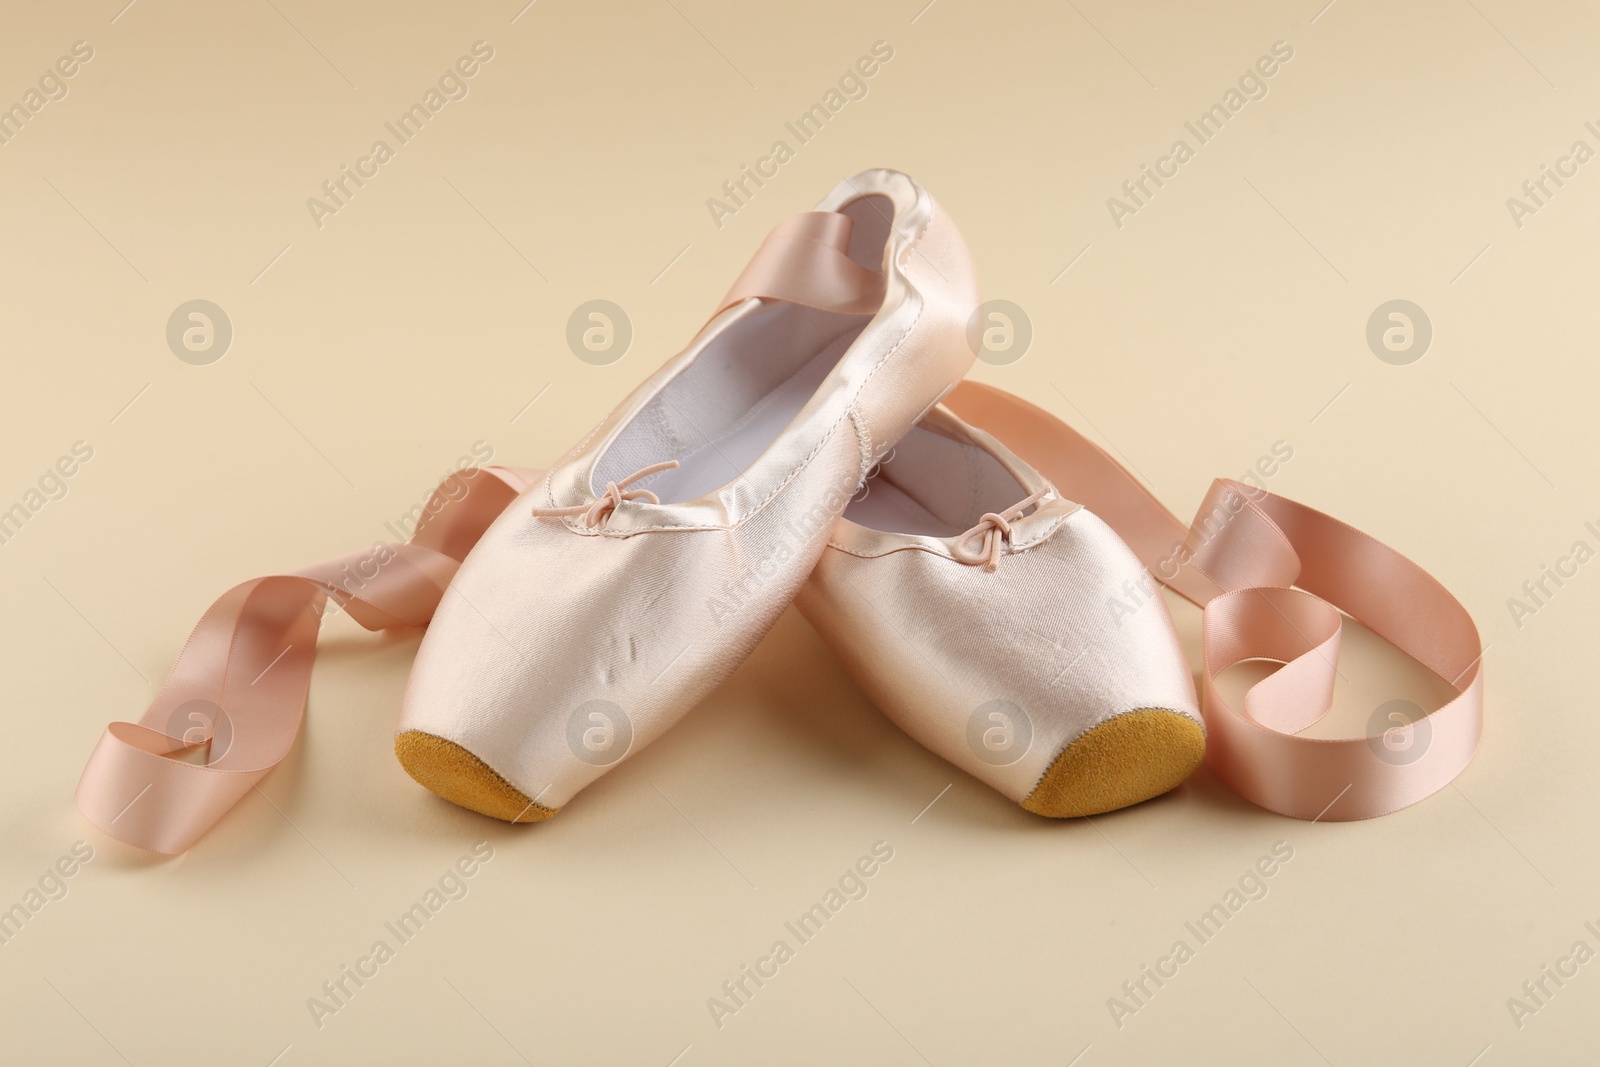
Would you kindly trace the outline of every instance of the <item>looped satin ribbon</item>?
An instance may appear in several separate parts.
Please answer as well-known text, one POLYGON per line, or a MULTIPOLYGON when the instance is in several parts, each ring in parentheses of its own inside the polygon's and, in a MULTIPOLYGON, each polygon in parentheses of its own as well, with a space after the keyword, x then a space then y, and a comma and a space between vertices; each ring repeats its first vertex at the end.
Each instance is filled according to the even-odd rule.
POLYGON ((186 850, 284 758, 300 729, 324 606, 331 597, 367 630, 426 625, 461 560, 489 525, 540 472, 502 467, 464 469, 443 481, 424 506, 422 520, 408 544, 381 544, 288 573, 252 579, 234 587, 215 602, 197 624, 160 692, 139 721, 110 723, 93 751, 77 787, 76 802, 86 819, 110 836, 150 851, 172 854, 186 850))
POLYGON ((1481 734, 1483 697, 1482 642, 1466 609, 1423 568, 1362 532, 1309 507, 1237 481, 1217 479, 1188 527, 1170 512, 1112 456, 1044 410, 994 387, 963 381, 945 400, 961 418, 1000 437, 1063 492, 1107 522, 1139 556, 1155 578, 1204 608, 1202 691, 1208 762, 1220 779, 1253 803, 1293 818, 1347 821, 1383 815, 1416 803, 1452 782, 1470 762, 1481 734), (1327 713, 1332 703, 1343 611, 1442 678, 1458 695, 1416 722, 1390 729, 1380 736, 1328 739, 1297 736, 1327 713), (1216 680, 1227 667, 1249 659, 1279 660, 1283 666, 1249 689, 1239 709, 1226 702, 1216 680), (1413 760, 1384 759, 1386 745, 1390 752, 1422 746, 1413 760))

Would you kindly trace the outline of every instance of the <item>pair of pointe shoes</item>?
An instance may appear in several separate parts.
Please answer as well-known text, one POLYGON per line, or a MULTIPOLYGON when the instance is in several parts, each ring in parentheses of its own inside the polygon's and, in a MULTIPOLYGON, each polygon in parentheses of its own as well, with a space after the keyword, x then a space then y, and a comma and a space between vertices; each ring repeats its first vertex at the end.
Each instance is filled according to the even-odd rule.
POLYGON ((1205 734, 1189 670, 1159 595, 1128 615, 1110 615, 1105 606, 1151 581, 1141 561, 1098 516, 1063 495, 1010 447, 939 405, 975 359, 966 332, 978 303, 970 259, 956 228, 924 189, 902 173, 876 169, 845 180, 812 211, 779 224, 696 337, 496 518, 456 573, 434 615, 413 669, 396 740, 397 757, 416 781, 453 803, 511 822, 547 819, 596 778, 668 729, 737 667, 793 601, 876 704, 912 737, 1030 811, 1053 818, 1094 814, 1149 799, 1182 783, 1204 758, 1205 734))

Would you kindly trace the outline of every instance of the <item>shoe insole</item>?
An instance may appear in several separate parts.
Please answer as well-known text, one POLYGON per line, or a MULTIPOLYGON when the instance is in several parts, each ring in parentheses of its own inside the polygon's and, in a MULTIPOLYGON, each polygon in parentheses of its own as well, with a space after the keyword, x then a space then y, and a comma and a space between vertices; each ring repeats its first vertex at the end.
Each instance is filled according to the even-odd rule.
POLYGON ((844 517, 859 525, 880 531, 942 537, 953 536, 964 529, 942 520, 886 477, 880 476, 869 480, 845 510, 844 517))
MULTIPOLYGON (((852 329, 826 346, 777 387, 761 398, 729 429, 713 439, 691 426, 698 439, 689 453, 675 457, 681 466, 645 483, 665 504, 697 498, 730 482, 751 465, 805 406, 860 332, 852 329)), ((664 391, 661 402, 671 409, 670 395, 664 391)))

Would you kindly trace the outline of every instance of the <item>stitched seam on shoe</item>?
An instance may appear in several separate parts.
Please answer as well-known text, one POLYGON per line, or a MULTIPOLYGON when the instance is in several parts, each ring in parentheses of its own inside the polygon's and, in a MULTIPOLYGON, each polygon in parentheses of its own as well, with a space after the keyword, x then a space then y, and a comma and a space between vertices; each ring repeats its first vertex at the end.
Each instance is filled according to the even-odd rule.
MULTIPOLYGON (((950 555, 935 550, 921 544, 910 543, 893 547, 883 552, 869 554, 858 550, 830 538, 826 545, 860 559, 876 559, 901 551, 920 551, 936 557, 958 563, 963 562, 950 555)), ((1070 519, 1084 510, 1081 504, 1072 511, 1056 519, 1036 537, 1015 547, 1008 555, 1020 554, 1038 547, 1043 544, 1070 519)))
MULTIPOLYGON (((886 552, 875 554, 867 554, 830 539, 827 543, 827 547, 833 548, 853 557, 863 559, 877 559, 901 551, 929 551, 922 546, 909 544, 890 549, 886 552)), ((937 553, 928 553, 935 555, 941 555, 937 553)))
POLYGON ((977 507, 978 495, 978 486, 974 460, 969 447, 961 447, 959 450, 966 468, 967 479, 969 488, 968 497, 968 502, 965 509, 965 514, 970 517, 977 507))
POLYGON ((1084 507, 1080 504, 1072 510, 1061 516, 1033 537, 1019 542, 1010 542, 1014 554, 1023 552, 1042 545, 1066 524, 1070 519, 1084 511, 1084 507))
MULTIPOLYGON (((563 465, 559 462, 548 468, 542 481, 546 505, 554 506, 553 483, 554 474, 563 465)), ((595 437, 605 424, 606 420, 602 419, 576 444, 568 451, 567 455, 573 455, 580 454, 583 450, 595 437)), ((562 524, 571 529, 578 529, 571 518, 563 520, 562 524)))
POLYGON ((872 468, 873 445, 870 432, 859 415, 853 408, 846 410, 855 432, 860 456, 858 466, 858 479, 857 492, 864 483, 872 468))
MULTIPOLYGON (((870 370, 841 416, 831 425, 817 445, 768 496, 758 503, 753 511, 734 528, 760 513, 781 490, 811 463, 845 418, 858 416, 856 405, 859 398, 891 358, 898 354, 921 320, 926 309, 926 298, 919 288, 918 296, 923 298, 911 320, 893 344, 870 370)), ((904 257, 907 261, 920 243, 934 219, 931 209, 928 218, 907 243, 904 257)))

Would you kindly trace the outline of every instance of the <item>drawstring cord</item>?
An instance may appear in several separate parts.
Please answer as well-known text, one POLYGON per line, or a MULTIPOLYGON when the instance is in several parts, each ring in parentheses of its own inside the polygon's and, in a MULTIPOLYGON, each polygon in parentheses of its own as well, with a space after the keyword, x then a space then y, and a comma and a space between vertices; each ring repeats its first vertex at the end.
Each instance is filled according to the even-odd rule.
POLYGON ((1050 487, 1044 487, 1003 512, 984 514, 976 525, 959 536, 953 544, 953 553, 960 562, 970 565, 983 565, 986 572, 994 573, 997 569, 1003 541, 1009 541, 1011 533, 1011 522, 1022 517, 1023 512, 1037 503, 1050 492, 1050 487), (969 542, 981 538, 977 552, 969 551, 969 542))
POLYGON ((594 528, 626 501, 645 500, 652 504, 661 503, 656 494, 647 489, 629 489, 630 485, 653 474, 679 467, 678 460, 669 460, 648 466, 618 481, 608 481, 603 492, 590 504, 582 504, 565 507, 534 507, 531 513, 535 518, 583 515, 583 525, 587 528, 594 528))

